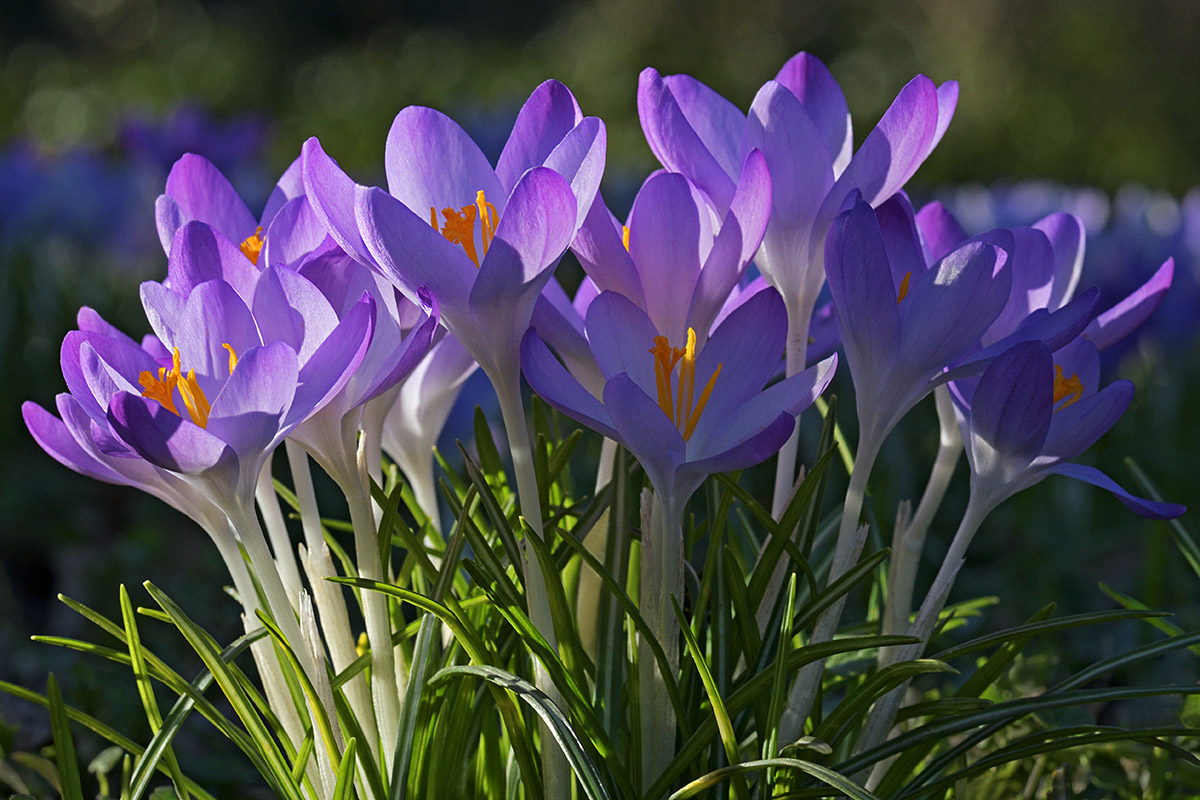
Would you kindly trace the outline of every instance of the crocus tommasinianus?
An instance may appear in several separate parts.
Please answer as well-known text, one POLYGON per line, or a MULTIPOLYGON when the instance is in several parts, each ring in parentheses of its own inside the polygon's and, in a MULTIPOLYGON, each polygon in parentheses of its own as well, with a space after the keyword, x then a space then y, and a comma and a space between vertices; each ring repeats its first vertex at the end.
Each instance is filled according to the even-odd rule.
POLYGON ((729 208, 743 159, 753 147, 763 152, 774 186, 771 219, 755 263, 766 278, 782 294, 789 312, 789 363, 802 364, 809 318, 824 278, 821 255, 827 228, 852 193, 858 190, 869 204, 881 203, 903 186, 939 142, 953 114, 959 92, 955 81, 938 86, 921 74, 905 86, 853 156, 850 116, 842 91, 825 66, 808 53, 799 53, 759 90, 747 116, 707 86, 686 75, 661 76, 650 67, 640 75, 638 98, 639 116, 651 150, 666 168, 684 173, 698 185, 720 216, 729 208))
POLYGON ((534 390, 555 408, 624 445, 640 460, 656 492, 670 508, 680 510, 707 475, 752 466, 771 456, 791 433, 795 415, 812 403, 833 377, 836 356, 764 390, 763 386, 776 374, 786 335, 786 313, 777 292, 770 289, 757 294, 728 316, 700 348, 694 330, 675 343, 660 334, 649 316, 628 299, 614 292, 604 292, 589 305, 586 328, 591 351, 605 379, 601 399, 591 394, 552 356, 535 331, 527 333, 521 350, 524 372, 534 390))
POLYGON ((374 324, 375 304, 368 296, 361 299, 340 319, 314 284, 289 269, 274 266, 260 271, 235 247, 204 223, 190 222, 177 232, 168 269, 169 286, 152 282, 143 283, 142 296, 148 319, 164 349, 157 360, 141 349, 118 347, 93 362, 84 358, 85 377, 89 384, 102 379, 107 398, 99 400, 118 439, 149 462, 187 477, 224 508, 236 503, 243 512, 252 508, 253 489, 263 465, 278 442, 339 392, 366 355, 374 324))
POLYGON ((1098 389, 1100 362, 1097 349, 1082 337, 1052 354, 1043 342, 1026 342, 1013 347, 995 360, 973 386, 971 396, 956 395, 956 404, 962 414, 963 440, 971 470, 971 491, 988 510, 1013 494, 1055 473, 1103 487, 1138 515, 1157 519, 1172 518, 1186 511, 1182 505, 1152 501, 1133 496, 1097 468, 1070 463, 1116 423, 1132 400, 1133 386, 1129 381, 1117 381, 1098 389))
POLYGON ((408 106, 397 115, 387 139, 384 156, 389 192, 355 185, 311 138, 304 146, 304 174, 310 200, 336 240, 351 255, 381 271, 415 302, 415 290, 426 285, 438 299, 444 324, 481 365, 495 385, 510 384, 519 373, 517 349, 535 303, 554 266, 581 225, 595 197, 604 163, 605 129, 599 119, 582 116, 573 97, 564 85, 550 80, 538 87, 523 107, 495 169, 459 125, 434 109, 408 106))
POLYGON ((672 341, 683 341, 689 328, 694 329, 700 347, 705 341, 716 317, 733 292, 762 239, 770 211, 772 182, 761 153, 754 149, 745 157, 728 211, 718 227, 700 191, 684 174, 657 171, 644 182, 635 199, 626 225, 620 225, 598 197, 572 247, 589 276, 601 291, 613 290, 627 297, 648 314, 659 333, 672 341))

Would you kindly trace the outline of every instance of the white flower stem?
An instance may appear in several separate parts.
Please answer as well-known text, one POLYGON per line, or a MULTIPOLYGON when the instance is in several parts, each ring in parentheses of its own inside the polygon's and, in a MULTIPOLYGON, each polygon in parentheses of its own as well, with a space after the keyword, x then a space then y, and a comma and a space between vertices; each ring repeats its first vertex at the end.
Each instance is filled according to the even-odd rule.
MULTIPOLYGON (((400 714, 400 694, 397 666, 391 638, 391 624, 386 596, 376 591, 363 591, 362 598, 367 634, 372 653, 371 672, 372 693, 378 714, 379 732, 382 738, 386 769, 391 770, 400 714)), ((378 532, 369 492, 369 477, 367 469, 364 441, 361 437, 358 449, 358 484, 342 486, 349 508, 354 535, 357 567, 360 577, 386 583, 378 542, 378 532)))
MULTIPOLYGON (((933 518, 941 504, 954 473, 959 456, 963 449, 961 435, 947 388, 943 385, 936 388, 934 393, 939 421, 939 448, 926 486, 916 511, 907 525, 899 526, 894 530, 885 610, 882 631, 885 635, 900 633, 907 629, 911 610, 913 589, 926 536, 933 518)), ((886 654, 880 651, 880 667, 886 654)))
MULTIPOLYGON (((310 583, 322 633, 336 672, 344 671, 357 657, 356 644, 351 627, 343 588, 326 580, 336 576, 329 549, 324 540, 307 454, 299 444, 287 439, 285 444, 293 481, 301 509, 301 518, 306 542, 304 564, 310 583)), ((359 673, 344 685, 348 702, 367 740, 367 744, 377 764, 380 747, 374 709, 365 673, 359 673)))
MULTIPOLYGON (((582 569, 579 578, 576 605, 580 639, 589 654, 594 660, 600 611, 604 589, 602 579, 590 569, 582 569)), ((618 443, 606 437, 603 441, 597 472, 595 490, 596 496, 611 482, 618 443)), ((604 562, 608 537, 608 510, 583 541, 586 549, 600 561, 604 562)))
POLYGON ((273 454, 264 466, 259 476, 256 488, 255 496, 287 595, 294 611, 298 611, 299 596, 303 588, 295 556, 295 548, 290 538, 273 484, 272 470, 273 454))
MULTIPOLYGON (((518 371, 511 375, 489 376, 497 393, 512 458, 521 512, 530 527, 538 537, 543 536, 543 523, 531 442, 520 390, 520 375, 518 371)), ((557 643, 546 585, 547 579, 535 554, 527 542, 522 541, 523 570, 530 620, 556 653, 557 643)), ((573 779, 568 762, 558 747, 545 723, 539 723, 542 748, 544 796, 548 798, 571 798, 573 779)), ((534 658, 534 684, 562 709, 564 704, 561 695, 540 661, 534 658)))
MULTIPOLYGON (((881 667, 920 657, 924 652, 959 571, 965 562, 965 553, 980 525, 990 511, 991 505, 981 502, 973 492, 964 514, 940 569, 913 622, 907 632, 920 639, 920 643, 888 649, 887 660, 881 667)), ((906 682, 877 701, 870 711, 855 751, 861 752, 882 742, 893 725, 908 683, 906 682)), ((872 773, 872 779, 876 781, 883 776, 872 773)))
MULTIPOLYGON (((788 329, 785 354, 785 377, 790 377, 804 370, 806 365, 808 338, 813 306, 806 298, 801 297, 796 304, 788 304, 788 329)), ((796 427, 778 454, 777 465, 771 511, 774 519, 779 521, 791 499, 794 488, 799 438, 799 418, 796 427)))
MULTIPOLYGON (((881 444, 881 438, 864 431, 860 438, 844 503, 837 542, 826 586, 833 583, 851 569, 861 555, 868 529, 858 524, 863 505, 867 483, 881 444)), ((779 739, 781 745, 790 743, 802 734, 804 723, 810 713, 823 673, 824 662, 820 660, 811 663, 802 668, 794 683, 782 718, 779 739)), ((831 640, 839 624, 846 601, 845 593, 817 618, 809 645, 821 644, 831 640)))
MULTIPOLYGON (((673 609, 672 595, 683 605, 683 546, 681 509, 656 493, 652 499, 648 526, 643 526, 639 589, 640 610, 665 653, 670 670, 677 675, 680 660, 679 647, 680 627, 673 609)), ((639 643, 638 659, 642 756, 643 791, 647 791, 663 773, 675 755, 676 717, 666 686, 666 677, 662 675, 649 644, 644 641, 639 643)), ((643 503, 650 499, 643 494, 643 503)))

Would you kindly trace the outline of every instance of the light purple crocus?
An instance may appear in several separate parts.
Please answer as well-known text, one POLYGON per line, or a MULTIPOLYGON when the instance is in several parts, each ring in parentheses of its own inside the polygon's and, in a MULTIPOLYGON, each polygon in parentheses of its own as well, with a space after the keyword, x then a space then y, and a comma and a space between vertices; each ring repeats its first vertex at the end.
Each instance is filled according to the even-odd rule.
POLYGON ((777 293, 766 289, 732 312, 701 348, 694 333, 683 341, 671 342, 660 334, 650 317, 625 296, 605 291, 590 304, 586 324, 589 346, 605 380, 601 397, 594 396, 554 358, 535 330, 527 334, 522 346, 522 364, 530 386, 553 407, 624 445, 639 459, 656 491, 668 506, 679 511, 707 475, 752 466, 771 456, 793 431, 795 415, 813 402, 831 380, 836 364, 836 356, 765 390, 764 386, 776 373, 786 334, 786 312, 777 293))
POLYGON ((517 349, 539 295, 554 266, 581 225, 595 197, 604 162, 605 130, 599 119, 583 117, 573 97, 563 84, 551 80, 539 86, 523 107, 495 169, 459 125, 434 109, 408 106, 397 115, 387 139, 384 157, 389 191, 355 185, 311 138, 304 146, 304 175, 309 198, 336 241, 352 256, 378 269, 414 302, 416 289, 425 285, 437 296, 445 325, 480 364, 495 384, 510 383, 519 370, 517 349))
POLYGON ((683 341, 689 328, 695 330, 699 346, 704 344, 716 317, 733 293, 760 243, 770 214, 772 185, 762 153, 752 149, 744 159, 729 207, 718 227, 700 190, 683 174, 658 171, 649 177, 638 191, 626 224, 621 226, 598 198, 572 247, 588 275, 601 291, 616 291, 632 301, 649 315, 659 333, 674 341, 683 341))
POLYGON ((1098 349, 1082 338, 1052 354, 1043 342, 1021 342, 995 359, 978 381, 970 397, 957 397, 963 414, 963 440, 971 470, 971 493, 988 510, 1017 492, 1034 485, 1050 475, 1065 475, 1103 488, 1140 516, 1158 519, 1174 518, 1186 510, 1182 505, 1152 501, 1132 495, 1098 469, 1070 462, 1112 427, 1128 407, 1133 395, 1133 383, 1118 380, 1098 390, 1100 365, 1098 349))
POLYGON ((842 91, 825 66, 808 53, 799 53, 759 90, 747 116, 704 84, 687 75, 661 76, 649 67, 640 76, 638 98, 639 115, 650 148, 666 168, 684 173, 698 185, 719 216, 731 206, 739 168, 752 148, 762 150, 774 185, 771 220, 755 262, 762 274, 782 294, 790 313, 789 360, 793 367, 802 363, 810 315, 824 279, 821 254, 827 228, 856 190, 872 206, 884 201, 902 187, 939 142, 953 115, 959 89, 954 81, 938 86, 921 74, 905 86, 853 156, 850 116, 842 91))

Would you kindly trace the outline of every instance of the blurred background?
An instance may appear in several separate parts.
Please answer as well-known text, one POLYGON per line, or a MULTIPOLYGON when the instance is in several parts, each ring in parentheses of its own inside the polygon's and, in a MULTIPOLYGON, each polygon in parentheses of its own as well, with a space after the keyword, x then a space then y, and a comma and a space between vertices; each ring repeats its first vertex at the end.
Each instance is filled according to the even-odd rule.
MULTIPOLYGON (((20 420, 20 402, 30 398, 49 407, 62 387, 57 350, 80 305, 89 305, 132 334, 144 331, 136 286, 165 272, 151 211, 171 164, 184 152, 200 152, 221 167, 257 213, 275 179, 313 134, 361 182, 379 181, 384 136, 396 111, 409 103, 435 106, 459 120, 494 158, 523 99, 545 77, 567 82, 585 111, 608 122, 609 155, 604 194, 622 214, 643 176, 656 166, 636 123, 635 88, 641 68, 693 74, 745 109, 759 86, 799 49, 822 58, 846 91, 859 143, 902 85, 917 72, 962 84, 958 111, 945 139, 909 186, 916 201, 941 198, 960 214, 969 232, 1029 222, 1058 209, 1080 214, 1090 231, 1083 286, 1100 284, 1104 308, 1141 283, 1168 255, 1177 258, 1176 287, 1143 334, 1106 360, 1106 379, 1133 377, 1139 389, 1131 412, 1087 457, 1133 487, 1122 458, 1137 458, 1175 501, 1200 504, 1194 461, 1200 450, 1200 363, 1196 332, 1200 241, 1200 5, 1189 0, 1060 2, 1037 0, 767 0, 748 13, 741 0, 616 0, 605 2, 438 0, 269 3, 180 0, 43 0, 0 4, 0 587, 0 679, 40 689, 52 668, 68 686, 69 701, 144 740, 144 722, 126 672, 28 640, 30 634, 91 635, 54 597, 62 591, 110 614, 116 613, 117 583, 158 582, 217 634, 236 635, 233 607, 217 590, 222 570, 213 549, 193 525, 146 496, 74 475, 37 449, 20 420)), ((1064 612, 1111 608, 1098 580, 1176 614, 1183 628, 1199 625, 1197 580, 1178 556, 1165 525, 1139 521, 1101 491, 1054 479, 1000 508, 978 539, 960 588, 1002 599, 983 625, 1014 624, 1054 598, 1064 612)), ((874 512, 890 522, 897 498, 918 494, 927 474, 909 465, 933 459, 932 408, 911 419, 886 449, 874 512)), ((0 695, 0 749, 35 749, 50 739, 44 713, 0 695)), ((1088 657, 1112 642, 1069 642, 1061 658, 1088 657)), ((966 486, 960 475, 939 524, 952 525, 966 486)), ((225 766, 208 774, 191 773, 220 795, 221 781, 238 782, 225 766)), ((200 730, 193 748, 210 746, 200 730)))

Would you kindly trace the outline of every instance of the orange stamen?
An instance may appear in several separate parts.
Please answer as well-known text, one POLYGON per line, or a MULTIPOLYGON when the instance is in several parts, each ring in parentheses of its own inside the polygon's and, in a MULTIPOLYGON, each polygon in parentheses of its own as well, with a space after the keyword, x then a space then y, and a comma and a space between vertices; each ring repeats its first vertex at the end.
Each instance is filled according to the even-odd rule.
POLYGON ((264 243, 262 237, 263 228, 258 226, 254 234, 246 238, 239 246, 242 253, 253 263, 257 265, 264 243))
MULTIPOLYGON (((174 392, 177 388, 193 422, 203 428, 206 426, 211 406, 195 377, 195 370, 191 370, 185 377, 182 373, 179 349, 175 348, 171 369, 159 367, 157 379, 150 371, 142 371, 139 376, 139 383, 143 388, 142 396, 155 400, 177 416, 182 416, 174 403, 174 392)), ((236 361, 229 346, 225 345, 231 352, 231 370, 236 361)))
POLYGON ((627 226, 622 226, 622 241, 625 249, 628 253, 630 245, 630 228, 627 226))
POLYGON ((897 300, 897 304, 900 304, 906 297, 909 291, 909 285, 912 273, 910 272, 905 273, 899 288, 897 300))
POLYGON ((663 412, 682 432, 684 441, 689 440, 708 401, 722 367, 720 363, 702 391, 698 402, 694 402, 696 356, 695 352, 696 336, 693 328, 689 328, 686 345, 683 349, 671 347, 666 336, 657 336, 653 338, 654 346, 648 350, 655 357, 656 385, 659 405, 663 412), (673 391, 671 376, 677 363, 680 367, 677 391, 673 391))
MULTIPOLYGON (((483 190, 478 190, 474 204, 462 206, 458 209, 448 207, 441 210, 445 221, 440 231, 447 240, 455 244, 459 244, 478 269, 480 265, 480 258, 475 245, 475 222, 479 219, 482 256, 486 254, 494 237, 498 222, 498 215, 494 205, 488 202, 483 190)), ((430 207, 430 223, 434 229, 438 231, 437 212, 435 207, 430 207)))
POLYGON ((1081 399, 1084 387, 1075 372, 1069 378, 1065 377, 1061 365, 1056 364, 1053 391, 1053 403, 1057 404, 1065 399, 1066 401, 1054 408, 1055 413, 1077 402, 1081 399))

